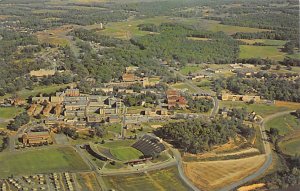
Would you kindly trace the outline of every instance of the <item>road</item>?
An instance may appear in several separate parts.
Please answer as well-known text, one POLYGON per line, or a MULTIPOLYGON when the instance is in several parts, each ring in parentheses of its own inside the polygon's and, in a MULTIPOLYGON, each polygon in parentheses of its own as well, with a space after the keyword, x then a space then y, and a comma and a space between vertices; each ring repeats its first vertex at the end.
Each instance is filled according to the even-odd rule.
POLYGON ((229 191, 235 189, 235 188, 244 184, 252 180, 253 180, 261 175, 268 169, 271 164, 273 159, 272 157, 272 153, 271 146, 268 140, 268 138, 265 127, 265 123, 270 120, 274 118, 294 112, 295 111, 291 110, 289 111, 279 112, 268 116, 260 122, 260 130, 263 141, 265 154, 266 156, 266 160, 262 167, 259 170, 243 179, 219 190, 220 191, 229 191))
POLYGON ((180 178, 185 182, 187 186, 189 186, 191 190, 196 191, 200 191, 200 189, 195 186, 185 175, 185 174, 183 170, 182 161, 180 152, 176 149, 171 149, 173 153, 176 160, 179 173, 180 178))
POLYGON ((216 115, 218 111, 219 107, 218 99, 217 98, 214 94, 215 94, 215 92, 204 90, 200 88, 196 85, 184 75, 178 71, 171 67, 169 67, 170 71, 174 72, 176 75, 180 77, 182 81, 197 93, 197 94, 202 95, 207 95, 212 97, 214 106, 211 112, 210 116, 212 117, 216 115))

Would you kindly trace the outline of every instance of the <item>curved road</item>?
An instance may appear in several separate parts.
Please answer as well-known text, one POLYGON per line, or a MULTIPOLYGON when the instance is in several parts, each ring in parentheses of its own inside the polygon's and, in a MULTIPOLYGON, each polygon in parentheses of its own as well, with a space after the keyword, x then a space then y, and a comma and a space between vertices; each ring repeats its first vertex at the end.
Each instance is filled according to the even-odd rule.
POLYGON ((268 116, 260 122, 260 131, 262 136, 264 147, 265 154, 266 156, 266 160, 263 166, 258 170, 254 173, 241 180, 219 190, 220 191, 227 191, 232 190, 237 187, 242 185, 252 180, 253 180, 261 175, 268 169, 272 162, 272 155, 270 143, 269 144, 268 138, 265 127, 265 123, 270 120, 274 118, 294 112, 294 110, 290 110, 290 111, 279 112, 268 116))

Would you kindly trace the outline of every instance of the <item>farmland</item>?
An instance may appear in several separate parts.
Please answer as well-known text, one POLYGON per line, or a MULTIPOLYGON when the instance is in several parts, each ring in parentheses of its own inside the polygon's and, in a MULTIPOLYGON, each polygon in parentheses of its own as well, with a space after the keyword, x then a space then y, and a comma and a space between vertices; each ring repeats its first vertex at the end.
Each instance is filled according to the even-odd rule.
POLYGON ((174 168, 163 169, 159 171, 150 172, 141 174, 133 175, 119 176, 115 176, 105 177, 104 180, 108 188, 109 188, 117 190, 140 191, 140 190, 147 191, 159 190, 162 191, 170 190, 177 191, 187 191, 188 189, 184 184, 179 177, 178 172, 176 167, 172 167, 174 168))
POLYGON ((279 143, 279 145, 282 151, 286 154, 293 156, 298 154, 299 156, 300 152, 300 136, 299 131, 296 135, 291 137, 292 138, 287 138, 279 143))
POLYGON ((224 186, 228 186, 231 183, 240 180, 250 174, 258 170, 263 164, 265 160, 265 155, 259 155, 252 157, 247 158, 232 160, 217 161, 205 162, 192 162, 184 164, 184 169, 187 176, 194 184, 203 190, 214 190, 220 188, 224 186))
POLYGON ((56 148, 38 149, 27 151, 18 152, 12 153, 1 153, 0 156, 1 165, 0 168, 0 177, 5 177, 10 176, 12 172, 16 175, 29 174, 46 173, 58 171, 69 171, 88 170, 87 166, 76 152, 71 148, 63 147, 65 148, 56 148))

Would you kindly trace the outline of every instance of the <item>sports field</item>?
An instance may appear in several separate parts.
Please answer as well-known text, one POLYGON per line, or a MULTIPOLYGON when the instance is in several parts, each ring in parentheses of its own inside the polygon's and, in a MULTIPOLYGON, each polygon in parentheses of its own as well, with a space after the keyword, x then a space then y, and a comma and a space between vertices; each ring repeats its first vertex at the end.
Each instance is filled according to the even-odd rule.
POLYGON ((45 173, 65 171, 79 171, 88 170, 88 167, 81 158, 75 151, 73 148, 65 147, 63 148, 48 148, 38 149, 27 151, 20 151, 12 153, 8 153, 8 152, 0 154, 0 177, 2 178, 7 177, 11 175, 27 175, 41 173, 45 173))
POLYGON ((139 174, 133 175, 120 176, 116 176, 104 177, 104 180, 106 184, 109 189, 129 191, 170 191, 168 190, 175 191, 187 191, 188 189, 181 180, 178 174, 177 168, 176 167, 172 167, 172 168, 163 169, 158 171, 139 174))
POLYGON ((115 148, 112 148, 110 149, 110 153, 119 160, 124 161, 128 161, 136 159, 139 159, 140 156, 143 156, 143 154, 139 151, 131 147, 119 147, 115 148))

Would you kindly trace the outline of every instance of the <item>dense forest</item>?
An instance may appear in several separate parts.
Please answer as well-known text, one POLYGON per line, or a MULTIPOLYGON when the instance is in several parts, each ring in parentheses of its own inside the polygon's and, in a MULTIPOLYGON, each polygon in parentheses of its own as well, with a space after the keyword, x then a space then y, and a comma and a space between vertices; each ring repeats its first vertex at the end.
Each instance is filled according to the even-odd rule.
MULTIPOLYGON (((161 32, 159 34, 149 35, 133 39, 132 38, 132 42, 137 45, 142 49, 157 57, 166 60, 179 60, 182 64, 187 63, 201 63, 205 62, 224 63, 233 62, 238 56, 239 51, 238 42, 221 32, 219 33, 214 33, 206 31, 201 31, 194 29, 191 27, 185 26, 178 24, 167 23, 161 25, 154 30, 161 32), (191 40, 186 37, 207 38, 211 39, 207 41, 199 41, 191 40)), ((145 29, 149 30, 149 27, 145 26, 140 26, 141 29, 145 29)))
POLYGON ((245 135, 249 138, 253 132, 250 127, 243 124, 243 120, 232 116, 231 119, 226 119, 222 118, 210 120, 206 119, 198 119, 188 120, 180 122, 175 122, 164 125, 163 127, 158 129, 155 133, 160 137, 171 143, 176 147, 186 152, 197 153, 211 150, 213 146, 226 143, 230 139, 234 139, 237 134, 245 135))

